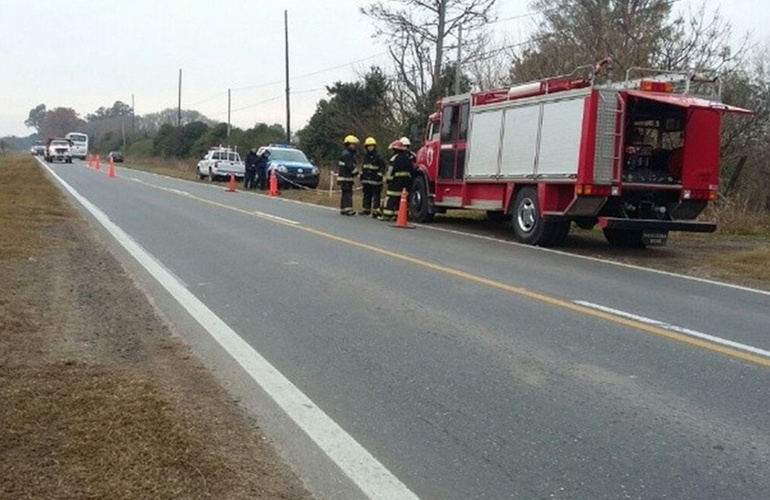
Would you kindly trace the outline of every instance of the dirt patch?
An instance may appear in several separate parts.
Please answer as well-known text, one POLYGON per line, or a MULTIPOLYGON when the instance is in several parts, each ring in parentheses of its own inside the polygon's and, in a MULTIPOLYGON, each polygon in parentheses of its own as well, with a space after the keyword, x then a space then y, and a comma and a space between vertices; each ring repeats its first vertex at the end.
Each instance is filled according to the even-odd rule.
POLYGON ((256 424, 231 400, 215 379, 172 333, 114 258, 100 244, 85 221, 78 216, 31 158, 0 159, 0 230, 4 236, 0 252, 0 409, 0 498, 207 498, 251 498, 310 499, 295 475, 284 465, 256 424))

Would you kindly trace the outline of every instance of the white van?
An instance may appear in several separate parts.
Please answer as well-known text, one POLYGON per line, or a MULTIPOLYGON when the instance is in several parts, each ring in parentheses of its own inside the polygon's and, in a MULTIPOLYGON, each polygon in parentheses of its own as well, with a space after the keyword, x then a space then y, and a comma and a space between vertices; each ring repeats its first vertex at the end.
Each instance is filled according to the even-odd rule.
POLYGON ((79 158, 85 160, 88 154, 89 147, 88 142, 88 135, 81 133, 67 133, 65 138, 71 141, 71 154, 73 158, 79 158))

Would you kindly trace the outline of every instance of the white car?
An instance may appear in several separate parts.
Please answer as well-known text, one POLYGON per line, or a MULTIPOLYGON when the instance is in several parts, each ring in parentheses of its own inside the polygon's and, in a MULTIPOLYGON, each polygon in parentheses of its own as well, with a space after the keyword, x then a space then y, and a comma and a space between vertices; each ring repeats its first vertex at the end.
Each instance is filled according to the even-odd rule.
POLYGON ((231 174, 237 178, 242 179, 245 174, 245 164, 241 159, 239 154, 230 148, 220 147, 214 147, 209 150, 197 164, 197 177, 202 180, 207 179, 211 181, 229 178, 231 174))

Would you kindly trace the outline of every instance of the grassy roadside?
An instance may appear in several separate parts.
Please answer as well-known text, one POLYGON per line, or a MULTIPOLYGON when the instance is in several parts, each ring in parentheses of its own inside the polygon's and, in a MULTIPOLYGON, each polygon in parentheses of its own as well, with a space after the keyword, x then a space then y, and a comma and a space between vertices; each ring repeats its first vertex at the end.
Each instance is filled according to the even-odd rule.
POLYGON ((262 498, 309 499, 297 478, 285 467, 258 429, 237 408, 214 378, 171 333, 124 271, 91 234, 88 224, 72 208, 31 157, 0 157, 0 344, 0 498, 221 499, 262 498))

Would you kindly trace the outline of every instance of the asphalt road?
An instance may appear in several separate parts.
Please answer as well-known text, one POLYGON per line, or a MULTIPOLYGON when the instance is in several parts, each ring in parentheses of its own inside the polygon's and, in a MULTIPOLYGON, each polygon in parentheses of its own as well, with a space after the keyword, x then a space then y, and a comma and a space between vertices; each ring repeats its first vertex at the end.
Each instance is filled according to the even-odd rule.
POLYGON ((185 284, 186 288, 262 355, 415 494, 424 499, 620 499, 770 499, 770 294, 624 267, 523 246, 419 227, 404 231, 364 217, 340 217, 336 211, 248 193, 226 193, 224 186, 190 182, 120 168, 115 180, 79 164, 52 166, 54 172, 103 212, 185 284))

